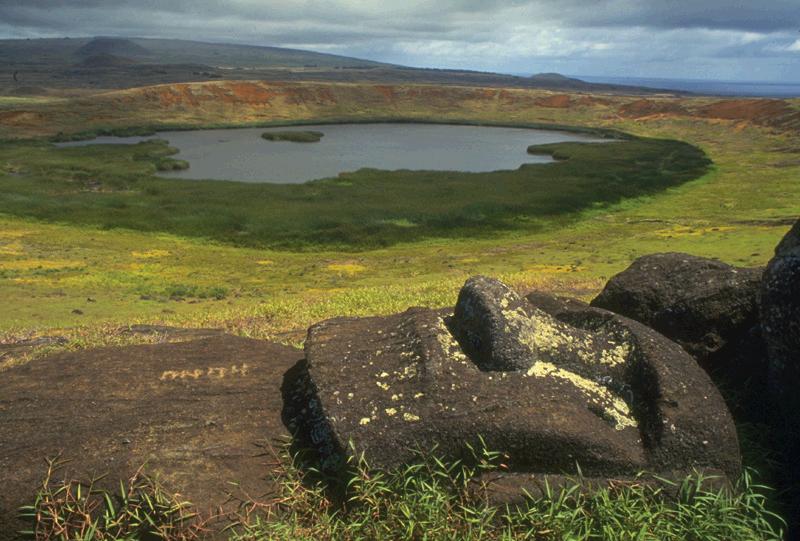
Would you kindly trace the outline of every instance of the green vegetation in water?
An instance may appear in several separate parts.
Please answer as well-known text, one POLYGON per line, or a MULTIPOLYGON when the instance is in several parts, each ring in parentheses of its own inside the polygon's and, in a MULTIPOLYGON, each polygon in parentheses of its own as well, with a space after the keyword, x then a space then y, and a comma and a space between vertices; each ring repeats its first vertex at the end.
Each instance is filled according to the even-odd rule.
POLYGON ((285 131, 264 132, 261 137, 266 140, 271 141, 283 141, 303 143, 308 143, 319 142, 324 135, 324 133, 317 131, 294 131, 289 130, 285 131))
POLYGON ((55 222, 168 233, 212 239, 241 246, 276 247, 294 250, 325 248, 360 250, 427 238, 490 235, 502 231, 533 231, 550 224, 557 224, 583 210, 616 203, 626 198, 656 193, 699 177, 709 170, 710 160, 696 147, 680 141, 631 137, 605 145, 573 142, 536 146, 528 151, 556 155, 561 161, 549 164, 525 164, 516 170, 479 173, 444 171, 388 171, 368 169, 303 184, 282 184, 162 179, 153 173, 181 162, 167 158, 177 152, 162 141, 147 141, 134 145, 94 145, 58 149, 45 142, 21 141, 0 144, 0 162, 11 166, 16 173, 0 175, 0 212, 55 222))
POLYGON ((168 158, 162 158, 156 162, 156 167, 158 171, 176 171, 189 169, 190 165, 187 161, 183 160, 168 158))
POLYGON ((140 126, 135 126, 131 127, 103 128, 74 133, 68 133, 60 132, 49 139, 53 142, 65 142, 91 140, 103 136, 126 137, 147 137, 155 135, 157 131, 156 127, 140 126))
MULTIPOLYGON (((482 451, 477 461, 446 463, 433 453, 421 454, 418 462, 395 472, 376 472, 360 461, 336 486, 318 478, 314 471, 308 473, 295 462, 284 458, 282 470, 275 474, 279 492, 267 502, 244 502, 227 531, 231 541, 340 539, 353 540, 564 540, 571 539, 671 541, 716 539, 778 541, 782 536, 782 520, 765 508, 765 488, 753 483, 746 472, 736 487, 712 490, 702 476, 688 477, 678 484, 657 483, 654 478, 643 475, 638 483, 621 483, 592 493, 581 489, 579 481, 558 491, 548 488, 544 495, 513 507, 487 505, 484 491, 474 481, 478 474, 499 473, 500 454, 482 451)), ((207 518, 189 513, 190 505, 141 474, 120 487, 119 494, 87 489, 72 481, 56 481, 52 468, 33 504, 22 510, 31 522, 31 534, 61 533, 47 539, 79 540, 136 539, 192 540, 201 538, 207 518)))

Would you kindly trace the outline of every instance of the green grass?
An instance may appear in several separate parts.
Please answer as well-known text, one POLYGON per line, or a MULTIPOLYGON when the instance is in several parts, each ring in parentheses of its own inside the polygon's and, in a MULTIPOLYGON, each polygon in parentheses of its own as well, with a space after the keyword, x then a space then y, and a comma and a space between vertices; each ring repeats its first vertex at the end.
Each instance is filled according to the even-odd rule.
POLYGON ((113 492, 98 488, 102 478, 95 479, 85 482, 73 479, 55 479, 63 464, 52 458, 48 463, 48 469, 34 500, 31 504, 20 509, 20 516, 30 524, 30 529, 21 531, 23 538, 53 541, 139 541, 151 539, 191 541, 199 538, 204 526, 192 511, 190 503, 179 499, 178 495, 166 491, 156 479, 146 476, 140 470, 129 480, 119 482, 119 491, 113 492))
MULTIPOLYGON (((444 463, 433 449, 408 466, 391 472, 373 471, 362 459, 338 480, 326 479, 284 457, 283 468, 276 473, 277 491, 266 500, 243 502, 229 518, 228 533, 231 541, 280 540, 458 540, 499 540, 706 541, 711 540, 780 541, 783 522, 766 508, 765 487, 753 483, 748 472, 744 474, 736 487, 711 489, 707 478, 696 474, 673 484, 645 474, 633 482, 619 482, 598 491, 583 490, 579 478, 558 490, 552 488, 513 507, 490 505, 480 475, 489 476, 501 470, 501 454, 474 450, 470 462, 444 463)), ((65 541, 139 539, 189 540, 201 538, 204 525, 215 517, 194 516, 188 505, 141 473, 112 493, 73 481, 55 482, 52 467, 33 503, 22 510, 31 522, 31 531, 43 538, 65 541)))
POLYGON ((324 135, 324 133, 317 131, 290 131, 276 131, 263 133, 261 137, 266 140, 271 141, 283 141, 303 143, 308 143, 319 142, 324 135))
POLYGON ((45 143, 19 141, 0 145, 0 164, 6 163, 15 173, 0 176, 0 212, 39 220, 111 228, 153 231, 205 238, 236 245, 297 250, 325 249, 362 250, 429 238, 456 237, 488 237, 502 231, 532 231, 555 224, 583 210, 614 204, 626 198, 652 194, 702 176, 708 170, 709 160, 700 149, 679 141, 644 138, 628 138, 607 144, 563 143, 531 147, 529 152, 555 154, 561 161, 550 164, 526 164, 516 170, 479 173, 429 171, 385 171, 368 169, 298 185, 165 179, 154 176, 155 171, 185 167, 186 163, 167 157, 176 151, 158 141, 127 145, 95 145, 57 149, 45 143))

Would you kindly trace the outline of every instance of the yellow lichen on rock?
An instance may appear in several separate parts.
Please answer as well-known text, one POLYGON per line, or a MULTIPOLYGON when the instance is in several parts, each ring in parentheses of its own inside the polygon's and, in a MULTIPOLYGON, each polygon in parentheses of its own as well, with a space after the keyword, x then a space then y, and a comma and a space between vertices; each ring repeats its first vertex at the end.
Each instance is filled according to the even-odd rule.
POLYGON ((616 396, 606 388, 590 380, 572 372, 559 368, 551 363, 538 361, 527 371, 527 375, 540 378, 553 377, 568 382, 578 389, 590 400, 602 409, 604 416, 614 421, 616 430, 622 430, 626 428, 639 426, 633 417, 627 404, 620 398, 616 396))
POLYGON ((583 340, 577 340, 571 335, 562 330, 563 325, 554 318, 539 310, 532 318, 520 308, 512 310, 504 310, 503 314, 508 322, 514 329, 521 342, 528 347, 536 360, 542 354, 551 359, 558 355, 560 348, 567 348, 573 351, 587 366, 599 362, 611 366, 616 366, 626 362, 630 351, 630 346, 625 343, 609 349, 601 349, 599 345, 594 343, 592 336, 587 334, 583 340), (595 352, 600 351, 599 355, 595 352))
POLYGON ((436 332, 436 338, 447 358, 462 362, 467 360, 467 356, 463 352, 458 342, 452 335, 441 317, 436 319, 437 320, 433 330, 436 332))

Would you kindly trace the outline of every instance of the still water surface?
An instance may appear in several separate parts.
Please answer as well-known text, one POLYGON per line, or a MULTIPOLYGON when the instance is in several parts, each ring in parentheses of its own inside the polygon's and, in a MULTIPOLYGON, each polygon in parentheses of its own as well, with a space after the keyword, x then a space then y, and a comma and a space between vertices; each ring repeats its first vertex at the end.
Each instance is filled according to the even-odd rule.
MULTIPOLYGON (((477 172, 517 169, 521 164, 552 162, 551 157, 526 154, 528 145, 570 141, 603 142, 607 140, 565 132, 514 128, 396 123, 320 125, 285 128, 254 128, 159 132, 157 137, 164 138, 181 151, 173 157, 190 162, 189 170, 159 174, 170 178, 233 180, 249 182, 300 183, 319 178, 334 177, 341 173, 366 168, 389 170, 447 170, 477 172), (300 143, 264 140, 261 136, 265 131, 310 130, 323 132, 324 136, 319 143, 300 143)), ((94 140, 68 143, 59 146, 116 143, 135 143, 148 137, 101 137, 94 140)))

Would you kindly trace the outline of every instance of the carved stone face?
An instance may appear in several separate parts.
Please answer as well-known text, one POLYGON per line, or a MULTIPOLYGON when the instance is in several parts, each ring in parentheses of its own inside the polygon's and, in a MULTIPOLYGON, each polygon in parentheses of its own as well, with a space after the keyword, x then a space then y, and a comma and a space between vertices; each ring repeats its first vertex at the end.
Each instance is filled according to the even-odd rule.
POLYGON ((477 276, 466 282, 454 311, 417 309, 382 318, 338 318, 311 327, 306 345, 307 372, 297 383, 293 408, 296 428, 334 468, 349 452, 363 453, 370 466, 388 469, 414 460, 415 451, 434 448, 447 458, 461 458, 466 444, 477 446, 482 437, 489 449, 506 453, 511 472, 545 474, 575 474, 577 463, 585 475, 604 478, 632 476, 643 470, 671 475, 689 473, 694 467, 735 477, 741 465, 733 422, 721 398, 707 376, 679 346, 639 324, 608 312, 540 296, 527 301, 499 281, 477 276))

